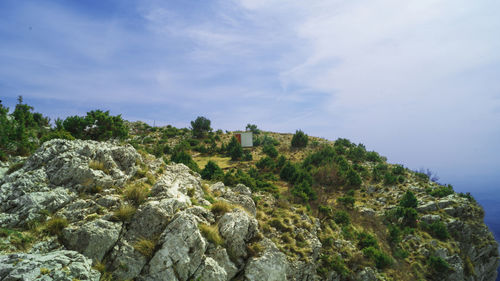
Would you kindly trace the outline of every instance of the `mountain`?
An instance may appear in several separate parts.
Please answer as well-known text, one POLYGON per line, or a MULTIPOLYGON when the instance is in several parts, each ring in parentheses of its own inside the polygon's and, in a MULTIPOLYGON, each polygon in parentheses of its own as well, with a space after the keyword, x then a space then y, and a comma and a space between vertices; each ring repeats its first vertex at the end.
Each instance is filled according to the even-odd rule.
MULTIPOLYGON (((113 134, 101 131, 108 141, 74 139, 73 133, 51 133, 55 137, 30 138, 36 150, 24 156, 6 156, 0 167, 0 280, 451 280, 496 280, 498 263, 498 244, 484 222, 484 211, 470 194, 456 193, 451 185, 444 185, 431 181, 425 173, 412 171, 400 165, 387 163, 385 158, 345 139, 331 141, 308 136, 299 131, 294 134, 263 132, 252 126, 254 147, 242 148, 230 132, 202 130, 193 135, 193 130, 171 127, 152 127, 140 122, 125 122, 121 129, 123 138, 113 138, 113 134)), ((99 124, 83 127, 89 139, 93 136, 88 130, 99 129, 99 124)), ((87 138, 80 132, 78 138, 87 138)))

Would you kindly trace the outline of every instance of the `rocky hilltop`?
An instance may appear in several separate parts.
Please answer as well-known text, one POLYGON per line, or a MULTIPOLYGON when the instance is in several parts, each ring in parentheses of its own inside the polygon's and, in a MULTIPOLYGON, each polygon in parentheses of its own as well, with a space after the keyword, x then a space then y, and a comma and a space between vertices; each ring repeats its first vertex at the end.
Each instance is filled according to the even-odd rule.
MULTIPOLYGON (((283 187, 278 186, 279 193, 252 189, 241 183, 225 184, 217 180, 203 180, 200 175, 183 164, 169 163, 126 144, 90 141, 53 139, 44 143, 28 158, 12 158, 9 164, 3 162, 0 177, 0 280, 270 280, 470 280, 495 280, 498 263, 498 245, 483 221, 483 211, 471 196, 447 191, 445 187, 427 180, 421 180, 416 174, 405 170, 405 183, 373 184, 364 181, 356 191, 340 191, 321 194, 315 203, 301 204, 285 199, 283 187)), ((374 169, 375 164, 367 162, 360 164, 367 169, 374 169)))

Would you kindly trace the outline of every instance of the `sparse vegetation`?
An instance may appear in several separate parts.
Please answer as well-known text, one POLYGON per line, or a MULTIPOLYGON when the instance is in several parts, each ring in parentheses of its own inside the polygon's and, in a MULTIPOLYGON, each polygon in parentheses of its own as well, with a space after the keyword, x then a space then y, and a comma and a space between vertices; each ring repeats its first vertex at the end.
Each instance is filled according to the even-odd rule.
POLYGON ((216 245, 217 246, 224 244, 224 240, 223 239, 220 235, 217 225, 211 225, 201 224, 200 223, 199 228, 203 236, 210 242, 216 245))
POLYGON ((149 188, 147 185, 139 183, 135 183, 130 185, 126 187, 123 193, 124 198, 134 205, 137 206, 141 205, 145 201, 149 194, 149 188))
POLYGON ((120 206, 113 214, 113 216, 112 218, 117 221, 128 222, 132 218, 136 211, 136 209, 134 206, 125 204, 125 205, 120 206))
POLYGON ((46 222, 45 230, 51 235, 55 235, 57 236, 61 235, 63 229, 69 224, 66 218, 58 217, 54 217, 46 222))
POLYGON ((155 247, 156 242, 150 239, 142 238, 141 237, 134 245, 134 249, 140 253, 147 258, 149 258, 153 255, 155 247))

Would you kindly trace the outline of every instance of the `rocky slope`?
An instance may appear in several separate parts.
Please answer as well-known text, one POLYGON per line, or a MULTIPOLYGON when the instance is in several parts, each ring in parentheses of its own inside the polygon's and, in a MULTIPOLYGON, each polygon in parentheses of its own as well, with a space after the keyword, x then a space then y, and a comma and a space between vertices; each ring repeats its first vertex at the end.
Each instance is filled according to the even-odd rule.
POLYGON ((305 280, 412 280, 397 276, 416 276, 430 280, 495 280, 498 263, 498 245, 482 220, 482 209, 471 199, 454 193, 442 198, 430 196, 428 191, 411 178, 404 186, 363 186, 354 207, 348 211, 355 223, 347 227, 312 212, 303 206, 293 204, 264 192, 254 193, 245 185, 226 186, 221 182, 203 182, 199 175, 182 164, 168 164, 137 152, 133 147, 104 142, 53 140, 45 143, 28 159, 14 159, 18 164, 8 171, 4 163, 0 169, 0 280, 305 280), (412 191, 418 199, 418 219, 427 223, 443 222, 454 239, 439 240, 428 234, 404 233, 400 246, 409 253, 388 269, 380 269, 363 257, 359 234, 370 230, 380 241, 380 248, 385 250, 387 231, 382 226, 388 210, 395 209, 406 191, 412 191), (430 257, 438 257, 450 266, 443 276, 427 274, 426 260, 430 257))

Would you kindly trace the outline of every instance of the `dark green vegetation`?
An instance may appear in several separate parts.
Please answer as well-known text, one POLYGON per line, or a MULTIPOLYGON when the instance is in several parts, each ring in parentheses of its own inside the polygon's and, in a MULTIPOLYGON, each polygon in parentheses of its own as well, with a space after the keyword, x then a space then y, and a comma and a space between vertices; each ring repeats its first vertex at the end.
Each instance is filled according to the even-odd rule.
MULTIPOLYGON (((332 142, 308 136, 298 129, 294 135, 260 131, 256 125, 248 124, 246 129, 254 133, 254 148, 243 148, 232 133, 212 130, 210 120, 200 116, 190 123, 192 128, 153 127, 141 122, 129 123, 104 111, 96 110, 88 112, 86 116, 72 116, 63 120, 57 119, 51 128, 47 119, 20 100, 14 111, 10 113, 8 108, 0 107, 1 159, 5 159, 12 155, 28 155, 45 141, 55 138, 103 140, 118 139, 133 146, 144 156, 161 159, 165 163, 182 163, 201 175, 206 186, 221 180, 227 186, 243 184, 252 190, 261 232, 269 235, 281 250, 294 259, 306 260, 311 254, 305 233, 294 231, 299 228, 311 231, 315 226, 304 218, 318 218, 318 236, 321 242, 319 273, 326 278, 327 271, 335 271, 346 280, 355 280, 353 274, 361 266, 373 266, 393 280, 417 280, 423 277, 413 272, 410 262, 417 262, 424 272, 435 274, 446 273, 449 267, 444 260, 433 256, 421 257, 414 254, 407 237, 416 236, 434 239, 441 243, 448 243, 453 235, 441 220, 428 223, 418 221, 422 215, 416 210, 422 204, 408 186, 416 185, 426 196, 437 200, 455 192, 452 187, 434 184, 425 173, 411 171, 401 165, 388 164, 384 157, 344 138, 332 142), (379 211, 385 207, 387 212, 370 216, 361 211, 365 206, 379 211), (387 200, 373 205, 377 200, 376 195, 385 193, 387 200), (350 248, 338 242, 340 240, 349 241, 350 248)), ((129 222, 139 207, 149 197, 149 191, 155 180, 145 166, 141 166, 135 177, 144 180, 144 186, 130 185, 122 189, 122 197, 128 203, 113 211, 113 221, 129 222)), ((211 211, 219 216, 235 207, 221 201, 216 201, 216 196, 207 192, 204 198, 212 204, 211 211)), ((55 217, 47 222, 44 231, 50 235, 58 236, 68 223, 55 217)), ((201 224, 199 228, 207 239, 217 245, 224 243, 217 229, 201 224)), ((0 234, 23 245, 30 238, 16 230, 1 230, 0 234)), ((154 246, 153 240, 142 240, 133 247, 143 255, 149 256, 154 246)), ((23 162, 11 165, 7 173, 12 173, 23 167, 23 162)), ((260 251, 258 242, 248 248, 255 256, 260 251)), ((97 186, 88 190, 88 195, 100 192, 97 186)), ((470 194, 462 194, 464 198, 474 201, 470 194)), ((92 169, 104 169, 95 163, 92 169)))

